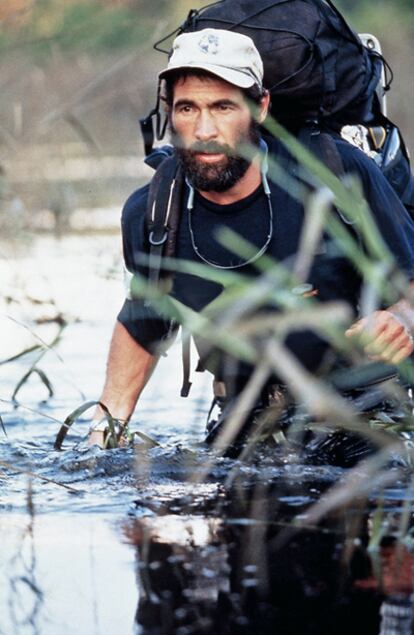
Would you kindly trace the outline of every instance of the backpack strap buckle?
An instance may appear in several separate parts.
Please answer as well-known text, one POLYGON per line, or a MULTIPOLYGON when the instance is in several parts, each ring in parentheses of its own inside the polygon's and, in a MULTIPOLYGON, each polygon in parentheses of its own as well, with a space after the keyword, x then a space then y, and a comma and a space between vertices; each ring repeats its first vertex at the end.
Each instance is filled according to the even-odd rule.
POLYGON ((160 246, 164 244, 166 241, 168 237, 168 232, 166 228, 164 228, 163 233, 163 235, 159 238, 156 237, 157 230, 154 230, 150 231, 148 240, 151 245, 157 247, 155 246, 160 246))

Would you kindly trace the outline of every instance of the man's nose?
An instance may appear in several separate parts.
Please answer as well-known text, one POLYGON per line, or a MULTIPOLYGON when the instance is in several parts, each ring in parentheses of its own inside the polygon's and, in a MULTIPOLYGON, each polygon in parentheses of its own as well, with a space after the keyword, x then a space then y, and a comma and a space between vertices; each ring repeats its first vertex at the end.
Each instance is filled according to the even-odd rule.
POLYGON ((197 122, 196 129, 195 133, 197 138, 202 141, 206 141, 216 137, 217 135, 217 128, 214 119, 211 114, 207 111, 202 111, 199 116, 197 122))

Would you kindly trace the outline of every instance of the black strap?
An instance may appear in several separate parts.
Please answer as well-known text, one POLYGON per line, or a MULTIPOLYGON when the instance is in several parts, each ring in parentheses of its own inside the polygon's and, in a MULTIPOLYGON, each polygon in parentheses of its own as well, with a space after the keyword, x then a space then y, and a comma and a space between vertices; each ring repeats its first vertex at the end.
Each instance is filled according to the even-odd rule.
POLYGON ((143 139, 145 156, 148 156, 152 151, 155 138, 154 134, 153 121, 153 116, 157 116, 157 110, 153 109, 146 117, 139 120, 140 124, 142 137, 143 139))
POLYGON ((183 178, 181 168, 174 156, 162 160, 150 184, 147 208, 147 214, 148 238, 150 246, 149 259, 149 279, 152 284, 158 285, 160 280, 163 256, 171 257, 175 255, 175 244, 181 210, 182 198, 183 178))
POLYGON ((309 126, 306 126, 301 129, 298 136, 299 140, 310 150, 338 177, 342 176, 345 172, 343 162, 333 138, 330 134, 323 132, 314 125, 310 124, 309 126))
MULTIPOLYGON (((149 271, 148 275, 150 283, 159 287, 165 292, 167 288, 165 284, 161 287, 162 262, 163 257, 174 257, 176 250, 176 239, 182 207, 182 198, 184 183, 184 179, 181 167, 173 154, 161 162, 150 184, 147 207, 147 224, 149 234, 148 238, 150 246, 149 257, 149 271)), ((183 383, 180 393, 182 397, 187 397, 191 389, 190 374, 191 353, 190 355, 191 341, 190 334, 183 331, 182 340, 183 383)), ((171 272, 162 277, 164 283, 170 280, 171 272)))
POLYGON ((144 144, 144 150, 146 156, 150 155, 153 150, 153 146, 155 138, 159 140, 163 139, 167 127, 168 119, 166 115, 163 122, 160 108, 161 96, 161 82, 158 81, 156 105, 147 116, 139 120, 144 144))
POLYGON ((182 352, 183 374, 183 381, 180 393, 180 397, 188 397, 192 383, 190 381, 191 357, 191 335, 186 331, 182 328, 182 352))

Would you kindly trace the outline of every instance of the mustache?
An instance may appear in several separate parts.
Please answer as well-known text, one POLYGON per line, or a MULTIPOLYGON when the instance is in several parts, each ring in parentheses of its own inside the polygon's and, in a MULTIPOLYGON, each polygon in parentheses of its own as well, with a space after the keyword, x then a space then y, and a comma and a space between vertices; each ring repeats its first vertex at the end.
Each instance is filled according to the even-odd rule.
POLYGON ((235 149, 230 146, 226 144, 220 144, 211 140, 210 142, 196 142, 187 148, 182 148, 187 154, 193 155, 201 153, 206 154, 223 154, 233 156, 235 153, 235 149))

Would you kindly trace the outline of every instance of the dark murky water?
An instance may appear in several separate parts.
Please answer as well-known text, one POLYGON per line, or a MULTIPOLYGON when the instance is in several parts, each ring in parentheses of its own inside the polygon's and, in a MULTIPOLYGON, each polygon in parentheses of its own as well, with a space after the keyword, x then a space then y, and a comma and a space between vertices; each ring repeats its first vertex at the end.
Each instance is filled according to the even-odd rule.
MULTIPOLYGON (((210 398, 210 378, 197 374, 189 400, 179 399, 179 348, 178 344, 158 368, 137 409, 134 426, 158 440, 160 447, 104 451, 84 446, 88 425, 87 416, 75 423, 59 453, 52 446, 61 422, 78 405, 99 395, 113 319, 123 295, 116 272, 119 261, 117 238, 95 239, 68 239, 64 245, 45 240, 37 245, 36 278, 46 283, 58 310, 71 317, 55 352, 49 351, 39 364, 53 384, 54 397, 42 403, 48 393, 37 377, 32 377, 18 395, 20 406, 16 409, 9 401, 14 388, 33 360, 31 356, 0 366, 0 412, 8 437, 1 436, 0 494, 0 633, 5 635, 124 634, 166 635, 217 634, 346 635, 385 635, 411 633, 412 558, 410 473, 406 466, 382 472, 382 481, 373 477, 369 467, 355 471, 349 484, 349 471, 327 465, 311 466, 295 462, 293 455, 264 453, 247 463, 215 457, 200 445, 210 398), (330 499, 322 497, 336 483, 344 484, 341 491, 330 499), (329 512, 313 505, 333 499, 329 512)), ((24 294, 35 294, 28 278, 23 285, 24 294)))

